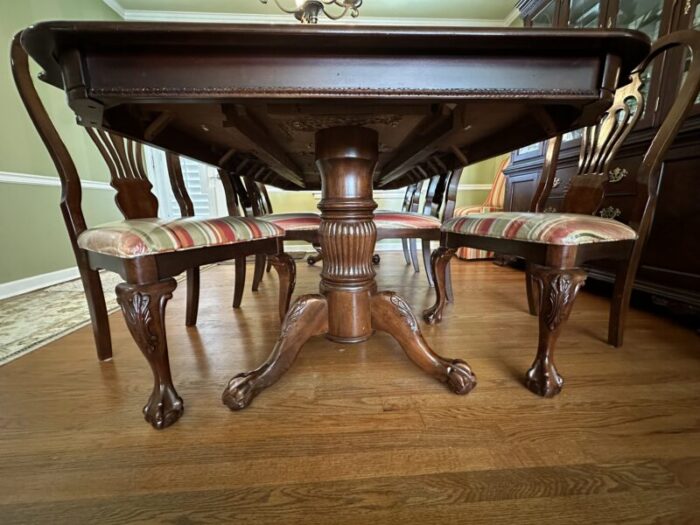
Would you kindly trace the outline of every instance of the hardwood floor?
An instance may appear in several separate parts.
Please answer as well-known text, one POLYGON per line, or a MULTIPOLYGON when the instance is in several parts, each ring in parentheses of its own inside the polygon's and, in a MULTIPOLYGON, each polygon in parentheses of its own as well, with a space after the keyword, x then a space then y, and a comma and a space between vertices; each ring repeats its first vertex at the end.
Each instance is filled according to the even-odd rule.
MULTIPOLYGON (((390 336, 378 334, 365 344, 345 347, 317 337, 307 344, 289 373, 242 411, 234 414, 221 404, 220 395, 230 376, 263 362, 278 336, 276 276, 268 274, 256 295, 247 290, 241 311, 230 309, 234 266, 222 266, 202 274, 202 304, 196 329, 185 329, 185 288, 180 285, 168 307, 167 328, 175 383, 185 402, 185 415, 174 427, 158 432, 145 423, 140 412, 151 387, 151 371, 127 332, 120 313, 113 315, 114 361, 100 364, 95 358, 92 337, 86 327, 0 369, 0 524, 29 523, 312 524, 545 523, 700 523, 700 340, 695 333, 644 312, 632 310, 624 348, 616 350, 606 345, 608 301, 582 291, 558 345, 557 365, 567 384, 560 397, 542 400, 525 389, 521 381, 535 354, 537 321, 527 314, 524 273, 486 263, 457 263, 452 270, 457 303, 447 307, 442 325, 422 328, 430 344, 445 356, 467 359, 477 375, 478 387, 466 397, 457 396, 413 366, 390 336)), ((417 313, 432 302, 424 277, 404 265, 401 254, 383 255, 378 272, 379 288, 402 292, 417 313)), ((297 295, 317 292, 319 269, 299 263, 297 295)))

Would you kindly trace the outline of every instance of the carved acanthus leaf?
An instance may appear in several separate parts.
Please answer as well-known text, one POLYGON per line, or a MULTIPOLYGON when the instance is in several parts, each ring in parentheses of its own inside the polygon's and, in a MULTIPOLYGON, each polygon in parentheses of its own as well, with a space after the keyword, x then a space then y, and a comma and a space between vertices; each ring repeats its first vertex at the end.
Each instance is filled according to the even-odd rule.
POLYGON ((406 321, 412 331, 414 332, 418 331, 419 326, 416 318, 412 312, 409 306, 402 297, 393 293, 390 298, 391 303, 396 307, 398 311, 401 315, 406 321))

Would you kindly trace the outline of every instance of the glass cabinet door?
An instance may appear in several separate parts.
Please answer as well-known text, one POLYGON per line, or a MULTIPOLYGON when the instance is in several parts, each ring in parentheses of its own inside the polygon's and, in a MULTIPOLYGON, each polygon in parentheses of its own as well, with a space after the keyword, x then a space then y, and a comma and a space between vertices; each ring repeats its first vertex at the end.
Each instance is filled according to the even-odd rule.
POLYGON ((663 14, 664 0, 617 0, 617 12, 615 22, 615 27, 638 30, 648 35, 652 41, 658 39, 661 33, 663 14))
MULTIPOLYGON (((616 28, 632 29, 645 33, 653 42, 664 33, 663 29, 669 14, 664 13, 664 0, 618 0, 610 5, 616 12, 609 15, 609 25, 613 23, 616 28)), ((652 125, 660 93, 660 78, 655 78, 654 69, 659 67, 653 64, 641 75, 644 83, 642 90, 645 98, 645 107, 638 126, 642 127, 652 125)))
POLYGON ((554 0, 549 2, 538 12, 531 18, 531 27, 547 27, 551 28, 556 26, 557 4, 554 0))
MULTIPOLYGON (((673 101, 673 95, 679 90, 686 75, 687 70, 690 64, 690 58, 688 50, 677 56, 676 60, 671 61, 668 65, 667 73, 664 75, 669 79, 676 79, 673 86, 665 89, 664 113, 669 110, 673 101)), ((675 29, 681 30, 691 28, 691 29, 700 30, 700 0, 679 0, 678 13, 678 21, 675 29)), ((699 95, 691 112, 691 116, 700 114, 700 95, 699 95)))
MULTIPOLYGON (((684 15, 689 17, 689 26, 691 29, 700 30, 700 1, 684 0, 683 13, 684 15)), ((686 72, 690 64, 690 56, 686 53, 684 69, 686 72)), ((695 103, 696 109, 700 104, 700 93, 695 103)), ((697 108, 695 112, 699 112, 697 108)))
POLYGON ((570 0, 568 20, 568 27, 575 28, 597 28, 602 26, 601 15, 601 0, 570 0))

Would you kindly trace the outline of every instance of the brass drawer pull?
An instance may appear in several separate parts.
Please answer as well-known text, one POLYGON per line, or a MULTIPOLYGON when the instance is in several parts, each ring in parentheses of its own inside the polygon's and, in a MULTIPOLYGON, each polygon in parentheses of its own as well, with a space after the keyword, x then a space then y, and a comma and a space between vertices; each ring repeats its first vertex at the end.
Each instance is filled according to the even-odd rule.
POLYGON ((608 177, 608 181, 611 183, 617 183, 623 180, 629 174, 628 170, 624 168, 616 167, 609 172, 608 177))

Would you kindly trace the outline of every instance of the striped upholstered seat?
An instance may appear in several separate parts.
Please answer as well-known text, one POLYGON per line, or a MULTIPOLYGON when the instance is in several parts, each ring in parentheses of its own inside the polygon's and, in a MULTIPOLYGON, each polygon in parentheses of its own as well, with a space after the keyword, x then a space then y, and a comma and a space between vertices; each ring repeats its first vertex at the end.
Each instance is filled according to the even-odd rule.
POLYGON ((377 229, 436 229, 440 227, 441 221, 437 218, 429 215, 425 215, 418 213, 378 210, 375 214, 374 219, 377 229))
POLYGON ((321 218, 319 214, 310 212, 305 212, 301 213, 280 213, 260 216, 260 218, 273 223, 284 230, 289 231, 316 230, 320 227, 321 218))
MULTIPOLYGON (((505 201, 506 179, 504 171, 508 166, 511 158, 507 158, 501 165, 486 200, 482 205, 469 207, 460 207, 455 210, 455 216, 465 216, 473 214, 503 211, 504 201, 505 201)), ((470 247, 460 247, 456 254, 458 258, 466 260, 488 259, 494 257, 492 252, 470 247)))
POLYGON ((592 215, 578 214, 560 214, 509 212, 474 214, 467 216, 454 218, 444 223, 442 228, 445 232, 524 241, 557 245, 576 245, 637 239, 637 232, 621 222, 592 215))
POLYGON ((207 247, 233 244, 248 241, 283 236, 284 232, 276 225, 257 218, 245 217, 226 217, 211 219, 189 217, 173 219, 135 219, 112 222, 82 232, 78 238, 78 245, 85 250, 124 258, 128 258, 207 247))

